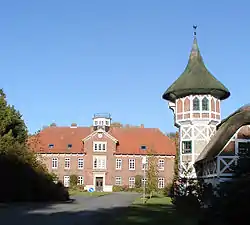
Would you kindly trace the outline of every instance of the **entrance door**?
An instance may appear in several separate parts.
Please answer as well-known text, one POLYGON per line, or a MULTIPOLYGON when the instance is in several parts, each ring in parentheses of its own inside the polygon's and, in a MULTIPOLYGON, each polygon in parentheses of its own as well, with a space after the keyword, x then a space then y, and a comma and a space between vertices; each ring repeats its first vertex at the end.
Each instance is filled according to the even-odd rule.
POLYGON ((98 193, 99 192, 103 191, 103 177, 96 177, 96 182, 95 189, 98 193))

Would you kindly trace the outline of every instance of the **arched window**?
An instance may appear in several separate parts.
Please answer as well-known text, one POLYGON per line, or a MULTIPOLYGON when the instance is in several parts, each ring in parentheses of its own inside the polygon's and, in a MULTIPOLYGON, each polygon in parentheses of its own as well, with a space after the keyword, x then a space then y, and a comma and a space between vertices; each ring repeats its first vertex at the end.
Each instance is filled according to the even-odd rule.
POLYGON ((193 100, 193 110, 196 111, 200 110, 200 102, 198 98, 196 96, 193 100))
POLYGON ((207 111, 209 110, 209 99, 208 101, 207 97, 204 97, 202 100, 202 110, 207 111))

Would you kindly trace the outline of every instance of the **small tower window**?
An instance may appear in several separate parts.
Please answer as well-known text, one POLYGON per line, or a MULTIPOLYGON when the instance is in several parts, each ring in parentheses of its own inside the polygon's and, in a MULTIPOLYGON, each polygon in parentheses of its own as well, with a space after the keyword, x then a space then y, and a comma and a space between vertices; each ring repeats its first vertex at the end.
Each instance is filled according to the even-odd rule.
POLYGON ((72 148, 72 144, 68 144, 68 149, 71 149, 72 148))
POLYGON ((182 141, 182 154, 188 154, 192 153, 192 141, 182 141))
POLYGON ((207 111, 209 110, 209 99, 208 101, 207 97, 204 97, 202 100, 202 110, 207 111))
POLYGON ((51 149, 54 148, 54 144, 50 144, 47 146, 51 149))
POLYGON ((198 98, 196 96, 193 100, 193 110, 195 111, 199 111, 200 109, 200 102, 198 98))
POLYGON ((144 145, 143 145, 139 148, 142 150, 146 150, 148 148, 144 145))

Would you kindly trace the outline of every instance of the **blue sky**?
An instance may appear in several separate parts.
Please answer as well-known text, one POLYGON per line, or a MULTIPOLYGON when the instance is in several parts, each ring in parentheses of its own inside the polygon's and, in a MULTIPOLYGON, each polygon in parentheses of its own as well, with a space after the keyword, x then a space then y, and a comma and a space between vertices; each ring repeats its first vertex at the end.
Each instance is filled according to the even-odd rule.
POLYGON ((94 113, 101 112, 111 112, 114 121, 137 125, 144 123, 146 127, 157 127, 164 131, 175 131, 172 112, 168 109, 167 102, 161 98, 162 94, 182 72, 186 66, 192 42, 192 24, 198 24, 197 36, 200 49, 204 60, 208 68, 231 92, 231 97, 222 103, 222 114, 224 118, 239 107, 249 102, 250 52, 250 33, 249 26, 250 16, 249 11, 250 5, 249 1, 219 1, 212 0, 208 1, 124 0, 93 0, 89 1, 81 0, 45 0, 41 1, 27 0, 23 1, 15 0, 9 0, 0 2, 0 74, 1 82, 0 86, 6 92, 9 103, 14 105, 22 114, 30 132, 34 132, 43 126, 55 122, 59 125, 70 125, 73 121, 80 125, 91 125, 91 119, 94 113))

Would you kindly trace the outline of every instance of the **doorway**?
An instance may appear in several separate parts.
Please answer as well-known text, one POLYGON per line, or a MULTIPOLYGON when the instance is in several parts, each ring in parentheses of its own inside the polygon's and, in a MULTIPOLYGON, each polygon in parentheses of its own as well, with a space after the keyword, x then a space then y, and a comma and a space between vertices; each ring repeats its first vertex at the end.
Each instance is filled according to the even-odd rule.
POLYGON ((103 177, 96 177, 95 190, 98 192, 102 192, 103 190, 103 177))

